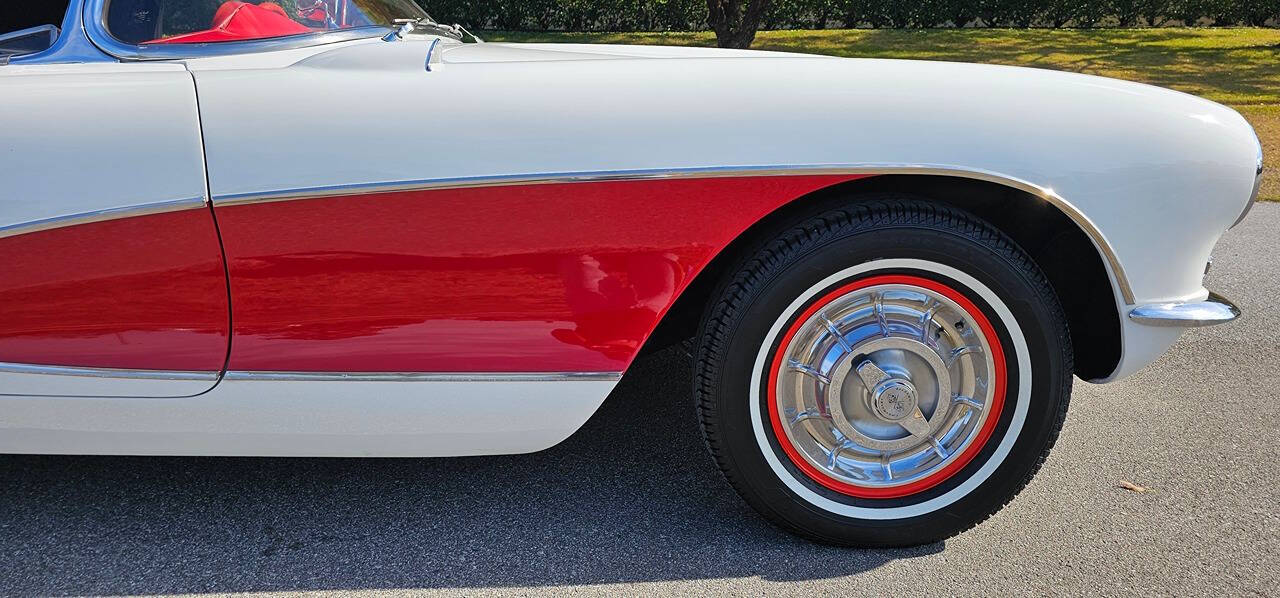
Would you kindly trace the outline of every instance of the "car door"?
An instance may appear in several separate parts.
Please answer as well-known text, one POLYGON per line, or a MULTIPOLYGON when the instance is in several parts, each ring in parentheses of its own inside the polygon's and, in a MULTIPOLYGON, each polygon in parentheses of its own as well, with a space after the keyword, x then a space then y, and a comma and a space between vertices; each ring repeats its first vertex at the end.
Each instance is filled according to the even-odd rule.
POLYGON ((0 313, 0 395, 177 397, 194 395, 211 389, 222 373, 229 345, 229 301, 222 255, 207 192, 194 84, 189 73, 179 64, 114 63, 105 61, 76 64, 8 64, 0 67, 0 313))
MULTIPOLYGON (((580 187, 571 195, 553 185, 500 188, 451 188, 448 179, 502 164, 461 163, 449 154, 455 141, 431 133, 452 95, 466 89, 465 71, 440 62, 439 54, 458 43, 418 35, 395 43, 374 40, 337 47, 322 46, 292 55, 191 60, 187 63, 196 78, 206 146, 211 195, 228 263, 233 309, 234 340, 227 373, 229 379, 311 380, 326 377, 349 381, 365 374, 449 374, 588 375, 615 380, 689 273, 680 260, 704 248, 655 249, 647 239, 620 234, 600 243, 601 206, 624 204, 638 217, 652 219, 636 188, 619 198, 612 186, 580 187), (414 179, 446 180, 446 185, 414 183, 414 179)), ((476 134, 521 136, 510 131, 482 132, 476 134)))

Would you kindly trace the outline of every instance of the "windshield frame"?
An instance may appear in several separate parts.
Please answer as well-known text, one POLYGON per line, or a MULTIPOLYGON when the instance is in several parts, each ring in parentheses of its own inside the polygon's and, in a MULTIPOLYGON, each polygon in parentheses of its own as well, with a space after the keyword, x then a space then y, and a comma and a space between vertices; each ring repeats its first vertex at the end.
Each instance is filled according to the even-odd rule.
POLYGON ((309 47, 354 40, 382 37, 394 29, 386 26, 374 25, 252 40, 179 44, 130 44, 119 40, 110 34, 106 24, 108 0, 87 0, 84 4, 84 22, 86 33, 92 43, 105 52, 121 60, 134 61, 185 59, 244 54, 309 47))

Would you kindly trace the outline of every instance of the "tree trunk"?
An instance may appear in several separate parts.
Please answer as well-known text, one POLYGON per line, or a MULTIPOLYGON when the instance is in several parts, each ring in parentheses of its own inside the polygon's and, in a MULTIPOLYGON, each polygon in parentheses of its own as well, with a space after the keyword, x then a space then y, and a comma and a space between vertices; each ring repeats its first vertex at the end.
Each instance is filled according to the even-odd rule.
POLYGON ((708 0, 708 24, 715 33, 719 47, 743 49, 749 48, 753 41, 762 18, 771 4, 771 0, 708 0))

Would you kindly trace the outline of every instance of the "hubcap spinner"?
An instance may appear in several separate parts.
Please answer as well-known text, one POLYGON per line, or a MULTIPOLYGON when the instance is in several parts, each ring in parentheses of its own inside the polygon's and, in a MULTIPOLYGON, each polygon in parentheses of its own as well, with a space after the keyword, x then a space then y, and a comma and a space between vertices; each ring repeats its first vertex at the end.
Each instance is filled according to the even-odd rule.
POLYGON ((936 349, 918 340, 896 336, 889 336, 864 341, 842 356, 832 370, 826 396, 832 422, 847 439, 869 449, 881 451, 900 451, 920 443, 920 439, 914 439, 905 422, 919 412, 932 431, 946 410, 937 407, 950 402, 949 390, 952 386, 951 375, 936 349), (895 398, 901 403, 900 407, 892 403, 895 398))
POLYGON ((875 414, 886 421, 896 422, 906 419, 912 415, 917 406, 917 392, 914 386, 907 380, 890 379, 876 386, 871 396, 870 407, 875 414))

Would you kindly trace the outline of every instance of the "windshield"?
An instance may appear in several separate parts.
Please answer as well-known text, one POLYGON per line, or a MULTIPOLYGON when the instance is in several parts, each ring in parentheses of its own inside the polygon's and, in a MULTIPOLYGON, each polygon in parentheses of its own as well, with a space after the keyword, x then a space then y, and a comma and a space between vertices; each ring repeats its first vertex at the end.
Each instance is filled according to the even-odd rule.
POLYGON ((426 13, 411 0, 111 0, 107 5, 106 25, 111 34, 121 41, 132 44, 167 44, 228 42, 306 34, 373 26, 393 26, 396 20, 405 19, 416 20, 426 17, 426 13))

